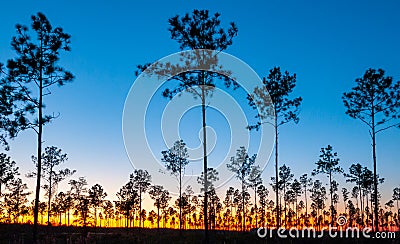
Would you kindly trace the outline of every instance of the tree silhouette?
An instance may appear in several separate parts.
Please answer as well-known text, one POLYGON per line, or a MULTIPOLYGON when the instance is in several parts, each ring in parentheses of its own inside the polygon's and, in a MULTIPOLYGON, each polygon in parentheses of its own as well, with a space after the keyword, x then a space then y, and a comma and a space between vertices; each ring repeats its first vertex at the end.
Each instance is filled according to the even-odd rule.
MULTIPOLYGON (((185 174, 185 168, 189 163, 188 157, 189 157, 187 150, 186 145, 183 140, 179 140, 174 143, 173 147, 165 151, 162 151, 162 162, 164 162, 167 169, 171 174, 176 177, 178 181, 179 195, 179 202, 181 202, 182 194, 182 184, 183 178, 185 174)), ((181 230, 182 227, 182 208, 179 204, 179 220, 180 218, 179 224, 181 230)))
POLYGON ((314 223, 317 223, 319 227, 321 226, 320 213, 320 211, 324 209, 325 207, 325 202, 324 204, 326 197, 326 189, 322 184, 320 180, 315 180, 313 184, 313 186, 309 191, 311 192, 311 196, 310 197, 312 201, 312 203, 311 208, 315 210, 313 211, 316 211, 316 215, 317 221, 314 221, 314 223))
POLYGON ((345 214, 347 214, 347 207, 346 202, 348 201, 349 197, 349 190, 348 192, 347 188, 342 188, 342 194, 344 206, 345 214))
MULTIPOLYGON (((283 193, 284 198, 286 195, 287 188, 290 184, 290 182, 293 178, 294 174, 291 173, 291 171, 290 167, 289 167, 284 164, 280 167, 279 168, 279 184, 282 185, 283 193)), ((284 201, 284 209, 285 223, 285 227, 287 224, 287 211, 286 207, 287 207, 286 201, 284 201)))
POLYGON ((201 175, 197 178, 197 182, 202 186, 201 188, 201 192, 204 192, 203 199, 205 199, 205 194, 206 196, 205 189, 206 191, 205 186, 207 185, 208 192, 206 193, 211 196, 209 196, 210 200, 208 203, 208 209, 212 212, 208 212, 210 218, 207 218, 209 222, 210 227, 212 222, 215 229, 215 212, 213 212, 215 206, 219 201, 219 197, 218 200, 215 192, 214 183, 215 182, 219 180, 218 174, 219 174, 217 170, 213 168, 208 168, 207 179, 207 183, 204 182, 204 172, 201 172, 201 175))
POLYGON ((356 84, 350 92, 344 93, 342 97, 347 114, 352 118, 361 120, 362 122, 368 126, 369 131, 372 141, 372 145, 374 181, 374 223, 375 231, 378 231, 379 226, 378 211, 378 191, 377 168, 376 143, 376 137, 378 133, 393 127, 400 127, 400 123, 398 119, 400 118, 400 80, 394 83, 392 77, 386 76, 384 70, 380 69, 377 70, 369 68, 362 77, 355 80, 356 84))
POLYGON ((305 224, 308 228, 308 204, 307 193, 308 189, 307 188, 312 186, 313 185, 311 177, 310 179, 307 174, 302 174, 304 175, 300 176, 300 182, 304 190, 303 189, 304 194, 305 206, 305 224))
POLYGON ((66 209, 65 202, 67 195, 63 192, 59 192, 55 197, 51 209, 52 207, 51 211, 56 215, 58 214, 59 218, 59 225, 61 225, 62 221, 62 213, 66 213, 67 207, 66 209))
MULTIPOLYGON (((195 210, 195 206, 193 204, 194 193, 193 189, 189 184, 186 188, 184 193, 187 200, 187 208, 185 210, 188 216, 188 220, 187 222, 189 226, 189 229, 192 223, 191 218, 192 217, 191 215, 194 210, 195 210)), ((195 200, 196 202, 196 199, 195 200)))
MULTIPOLYGON (((300 97, 289 99, 289 96, 292 92, 296 84, 296 74, 290 75, 288 71, 282 73, 279 67, 274 67, 270 72, 267 78, 263 78, 263 82, 264 86, 254 88, 254 94, 248 95, 249 104, 255 109, 262 108, 262 109, 256 117, 262 119, 254 125, 249 125, 248 129, 259 129, 264 122, 265 121, 273 126, 275 130, 275 180, 276 180, 275 184, 278 185, 278 141, 279 127, 292 121, 297 124, 299 121, 298 113, 302 98, 300 97), (267 122, 270 118, 274 119, 273 123, 267 122), (272 99, 273 107, 271 105, 271 101, 272 99), (269 93, 269 96, 265 95, 269 93)), ((276 212, 277 226, 280 227, 280 211, 279 204, 277 204, 276 212)), ((279 203, 279 192, 276 190, 276 202, 279 203)))
POLYGON ((65 193, 64 205, 66 212, 68 221, 66 222, 69 227, 70 224, 70 210, 73 208, 74 204, 74 199, 72 194, 71 191, 67 191, 66 195, 65 193))
MULTIPOLYGON (((135 169, 133 174, 130 175, 130 179, 133 183, 133 187, 138 191, 139 195, 139 213, 141 213, 142 213, 142 195, 147 191, 151 184, 151 177, 147 170, 137 169, 135 169)), ((140 214, 139 219, 139 226, 141 226, 142 222, 142 215, 140 214)))
POLYGON ((296 225, 297 227, 299 223, 298 220, 298 201, 297 201, 299 196, 301 195, 302 191, 301 187, 303 186, 301 184, 296 178, 290 186, 291 190, 293 193, 294 201, 296 205, 295 207, 296 217, 296 225))
MULTIPOLYGON (((232 43, 233 38, 237 35, 237 26, 232 22, 227 30, 221 27, 220 14, 216 12, 214 15, 210 15, 208 10, 195 10, 190 14, 188 13, 183 16, 176 15, 168 20, 170 27, 168 29, 171 35, 171 39, 176 40, 179 44, 181 50, 188 50, 205 49, 218 51, 222 51, 228 48, 232 43)), ((163 96, 172 99, 173 96, 181 92, 186 91, 192 93, 195 98, 201 98, 202 107, 203 150, 203 166, 204 176, 207 180, 207 150, 206 117, 207 97, 210 97, 215 87, 215 81, 219 79, 224 81, 224 85, 228 87, 232 84, 237 86, 237 83, 217 73, 204 70, 204 69, 181 73, 171 78, 178 81, 179 85, 173 89, 167 89, 163 92, 163 96)), ((205 186, 204 206, 203 209, 205 232, 205 242, 208 243, 208 231, 207 208, 208 194, 207 186, 205 186)), ((158 72, 167 76, 171 69, 168 65, 158 72)), ((143 71, 148 65, 139 65, 138 68, 143 71)), ((210 59, 201 61, 207 63, 215 59, 215 56, 210 59)), ((203 183, 208 183, 205 179, 203 183)), ((207 53, 204 50, 202 54, 207 53)))
POLYGON ((138 191, 134 188, 133 183, 134 182, 130 181, 123 186, 121 188, 117 194, 116 194, 119 200, 117 201, 116 208, 120 210, 120 212, 123 212, 125 216, 125 227, 127 227, 130 222, 130 213, 132 209, 134 209, 137 204, 139 204, 139 196, 138 191))
MULTIPOLYGON (((347 179, 346 178, 346 182, 350 182, 355 183, 358 188, 360 200, 361 218, 361 223, 363 226, 364 222, 364 212, 365 208, 364 203, 364 196, 368 196, 368 190, 371 186, 373 183, 373 178, 372 171, 370 171, 367 167, 363 167, 361 164, 357 163, 358 164, 352 164, 349 168, 349 174, 345 173, 344 175, 347 179)), ((367 202, 368 204, 368 199, 367 202)))
POLYGON ((5 187, 9 181, 13 180, 15 176, 19 175, 19 171, 18 173, 19 168, 17 167, 15 161, 12 161, 10 157, 3 153, 0 153, 0 198, 2 194, 2 188, 3 184, 5 187))
POLYGON ((165 209, 168 205, 168 203, 171 198, 169 195, 169 194, 168 190, 164 189, 163 186, 159 185, 154 185, 150 187, 149 193, 150 197, 154 200, 154 205, 157 209, 157 228, 159 228, 160 216, 160 209, 165 209))
POLYGON ((257 193, 259 197, 259 201, 261 209, 261 217, 260 222, 264 224, 262 225, 265 225, 265 213, 266 213, 265 209, 268 203, 268 199, 267 199, 269 192, 267 188, 263 185, 262 184, 257 187, 257 193))
POLYGON ((21 182, 23 181, 19 178, 14 178, 7 184, 6 188, 7 192, 3 194, 4 196, 4 205, 8 218, 9 221, 13 220, 13 221, 18 223, 18 219, 20 214, 20 212, 22 205, 28 202, 27 197, 30 193, 31 192, 25 192, 28 188, 26 184, 21 182))
POLYGON ((37 38, 31 38, 28 27, 18 24, 16 26, 17 34, 12 40, 11 44, 12 48, 16 53, 17 57, 7 61, 8 76, 7 80, 9 87, 12 87, 15 98, 18 98, 20 111, 18 118, 22 129, 32 128, 37 134, 37 177, 35 201, 34 214, 34 241, 36 241, 39 197, 41 184, 42 152, 42 140, 43 126, 57 116, 51 115, 44 115, 44 97, 51 94, 50 88, 56 85, 61 86, 73 80, 73 75, 61 67, 57 65, 60 55, 60 51, 69 51, 70 35, 65 33, 61 27, 53 28, 45 15, 41 13, 37 13, 37 15, 32 16, 32 22, 31 27, 37 38), (37 97, 34 97, 33 90, 36 90, 37 97))
POLYGON ((73 179, 68 182, 71 186, 71 193, 74 199, 75 204, 74 205, 75 209, 79 214, 81 218, 84 227, 86 227, 88 214, 90 205, 90 202, 86 194, 87 190, 86 186, 88 185, 87 181, 85 177, 79 177, 78 180, 73 179))
POLYGON ((393 189, 393 193, 392 198, 395 202, 396 200, 396 206, 399 213, 399 209, 400 193, 400 187, 397 187, 393 189))
POLYGON ((94 218, 95 228, 97 225, 97 210, 102 204, 104 200, 104 199, 107 195, 102 186, 98 184, 95 184, 88 190, 90 203, 93 206, 94 210, 94 218))
POLYGON ((334 213, 335 209, 333 203, 333 192, 334 194, 333 185, 333 174, 338 173, 343 173, 343 169, 338 165, 339 163, 339 158, 337 158, 337 152, 333 152, 333 148, 330 144, 325 148, 321 148, 321 150, 320 159, 316 162, 317 168, 313 170, 312 174, 314 175, 319 174, 326 174, 329 178, 329 186, 330 200, 331 220, 331 224, 335 223, 334 222, 334 213))
POLYGON ((110 219, 114 219, 115 217, 115 215, 114 206, 110 200, 105 200, 102 207, 104 211, 106 224, 105 225, 106 227, 110 227, 111 226, 109 222, 110 219))
MULTIPOLYGON (((48 225, 50 225, 50 219, 51 199, 56 190, 59 183, 76 172, 76 170, 72 170, 68 169, 68 168, 56 171, 54 168, 65 162, 67 159, 67 154, 63 154, 61 149, 54 146, 50 147, 46 147, 44 152, 41 157, 42 159, 41 178, 48 182, 41 187, 45 189, 48 200, 47 206, 48 208, 48 225)), ((33 178, 37 177, 37 172, 31 172, 26 175, 29 178, 33 178)), ((32 161, 34 162, 36 170, 38 167, 38 161, 36 156, 32 156, 32 161)))
POLYGON ((207 179, 208 179, 206 184, 204 182, 204 172, 201 172, 201 175, 197 178, 197 182, 204 187, 201 187, 201 191, 204 192, 205 190, 204 186, 206 185, 207 183, 208 187, 208 191, 210 191, 214 190, 214 182, 218 181, 219 179, 218 174, 219 174, 217 170, 213 168, 208 168, 208 170, 207 179))
POLYGON ((257 226, 258 215, 257 214, 257 190, 258 186, 262 184, 262 180, 261 175, 262 171, 261 171, 259 166, 257 165, 255 165, 251 167, 251 169, 249 177, 249 187, 253 189, 254 193, 254 207, 256 216, 255 217, 255 225, 257 226))
POLYGON ((235 156, 231 157, 230 161, 231 162, 227 164, 227 168, 235 174, 237 179, 241 182, 241 193, 242 215, 243 213, 242 220, 242 230, 245 231, 246 221, 246 210, 245 206, 246 198, 246 190, 248 186, 249 182, 248 182, 251 170, 255 163, 256 155, 250 157, 247 152, 245 147, 241 146, 237 151, 235 156))
POLYGON ((228 231, 229 229, 230 225, 233 221, 233 216, 234 198, 234 194, 235 190, 233 187, 229 187, 226 192, 225 198, 223 202, 225 206, 226 209, 229 210, 227 218, 228 220, 228 231))

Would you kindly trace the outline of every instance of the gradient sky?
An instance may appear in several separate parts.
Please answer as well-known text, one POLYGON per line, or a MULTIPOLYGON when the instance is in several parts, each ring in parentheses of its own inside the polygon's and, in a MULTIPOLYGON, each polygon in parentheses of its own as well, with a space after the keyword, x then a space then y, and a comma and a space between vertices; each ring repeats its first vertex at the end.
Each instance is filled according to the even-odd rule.
MULTIPOLYGON (((338 153, 343 168, 348 169, 350 164, 359 162, 371 167, 372 159, 368 130, 362 123, 347 116, 341 98, 342 93, 353 87, 355 78, 362 76, 367 68, 382 68, 397 81, 400 77, 400 37, 398 12, 400 5, 398 1, 238 1, 128 1, 25 1, 3 2, 0 18, 0 63, 14 56, 10 46, 11 37, 15 34, 15 23, 30 25, 30 16, 40 11, 46 15, 54 26, 59 26, 72 35, 72 51, 66 55, 62 54, 61 64, 76 76, 75 81, 60 89, 55 88, 52 95, 46 98, 47 111, 61 114, 59 118, 44 128, 44 145, 56 145, 69 154, 69 161, 65 166, 79 170, 76 176, 86 176, 90 185, 101 183, 109 194, 114 198, 116 192, 128 179, 129 174, 133 169, 126 154, 122 134, 122 114, 126 97, 135 79, 134 73, 136 65, 154 61, 179 50, 178 44, 170 38, 167 20, 175 15, 190 12, 194 9, 208 9, 212 12, 220 12, 223 26, 234 20, 240 30, 231 47, 226 51, 248 63, 261 77, 268 75, 268 70, 276 65, 297 75, 297 86, 293 95, 303 97, 299 125, 290 124, 282 127, 280 138, 280 161, 290 166, 297 177, 304 173, 310 173, 315 166, 321 147, 331 144, 338 153)), ((392 129, 379 135, 377 147, 379 174, 386 179, 384 197, 388 198, 393 188, 400 185, 398 174, 400 129, 392 129)), ((25 131, 11 143, 10 153, 19 165, 23 174, 33 169, 29 156, 35 153, 36 141, 33 133, 25 131)), ((274 168, 269 164, 262 175, 268 183, 274 168)), ((198 137, 200 125, 192 131, 194 137, 198 137)), ((182 121, 183 131, 189 133, 187 126, 182 121)), ((215 113, 210 119, 217 119, 219 115, 215 113)), ((33 190, 33 181, 27 180, 33 190)))

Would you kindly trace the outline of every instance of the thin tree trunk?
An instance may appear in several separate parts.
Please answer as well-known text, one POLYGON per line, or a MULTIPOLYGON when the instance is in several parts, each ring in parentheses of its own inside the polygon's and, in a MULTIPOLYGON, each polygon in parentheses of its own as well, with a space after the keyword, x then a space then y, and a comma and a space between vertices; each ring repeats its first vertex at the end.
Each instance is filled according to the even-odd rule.
POLYGON ((95 227, 97 227, 97 209, 98 208, 94 207, 95 213, 95 217, 94 215, 95 219, 95 227))
POLYGON ((52 166, 50 169, 49 184, 49 189, 48 204, 48 224, 50 227, 50 218, 51 202, 52 186, 52 166))
MULTIPOLYGON (((305 184, 305 193, 304 191, 305 195, 305 212, 306 210, 305 215, 305 223, 307 219, 308 221, 308 213, 307 198, 307 180, 305 184)), ((306 226, 308 227, 308 222, 306 226)))
MULTIPOLYGON (((181 230, 182 228, 182 162, 178 162, 180 163, 179 168, 180 166, 179 171, 179 229, 181 230)), ((181 234, 183 232, 180 232, 180 233, 181 234)))
MULTIPOLYGON (((38 242, 37 241, 38 215, 39 203, 40 192, 41 176, 41 170, 42 166, 41 164, 42 158, 41 159, 42 148, 42 135, 43 117, 42 113, 43 97, 43 70, 42 66, 43 60, 42 53, 40 54, 41 58, 39 68, 40 69, 39 80, 39 90, 38 113, 38 131, 37 136, 38 134, 37 143, 37 173, 36 192, 35 196, 34 217, 33 240, 34 243, 38 242)), ((42 40, 41 43, 41 49, 40 47, 41 53, 43 48, 42 40)))
POLYGON ((333 210, 334 206, 333 208, 333 203, 332 198, 333 200, 332 194, 333 196, 332 181, 332 174, 330 171, 329 175, 330 187, 330 201, 331 217, 331 224, 332 226, 334 221, 333 217, 334 219, 333 212, 334 212, 333 210))
POLYGON ((285 196, 286 198, 286 181, 284 184, 284 189, 283 189, 284 191, 283 195, 284 201, 284 218, 285 228, 287 228, 287 213, 286 215, 287 210, 285 196))
POLYGON ((378 220, 379 222, 378 215, 378 189, 377 184, 378 186, 377 177, 377 169, 376 150, 376 143, 375 124, 375 113, 373 105, 372 107, 372 138, 373 158, 374 178, 374 204, 375 226, 375 231, 379 231, 379 225, 378 220))
POLYGON ((364 224, 364 209, 363 196, 363 192, 360 184, 359 184, 360 200, 361 211, 362 227, 364 224))
POLYGON ((281 227, 280 226, 280 215, 279 192, 279 188, 278 183, 279 185, 279 181, 278 176, 279 178, 278 171, 278 127, 276 113, 276 108, 275 111, 275 176, 276 194, 276 214, 277 228, 281 227))
POLYGON ((246 222, 245 211, 245 192, 244 183, 242 180, 242 203, 243 219, 243 227, 242 231, 245 231, 245 222, 246 224, 245 220, 246 222))
POLYGON ((141 199, 142 190, 140 186, 139 195, 140 200, 139 198, 140 202, 139 203, 139 209, 140 207, 139 212, 139 228, 141 227, 142 217, 142 208, 141 204, 142 198, 141 199))
POLYGON ((257 198, 257 190, 256 192, 257 188, 256 185, 254 189, 255 199, 255 227, 257 227, 257 217, 258 219, 257 212, 258 209, 257 208, 257 203, 256 198, 257 200, 256 196, 257 198))
POLYGON ((159 206, 157 209, 157 227, 159 230, 159 223, 160 219, 159 210, 159 206))
POLYGON ((206 126, 206 116, 205 105, 206 107, 205 100, 205 82, 204 71, 201 72, 201 78, 200 76, 202 86, 201 87, 202 95, 201 100, 202 98, 202 116, 203 138, 203 150, 204 182, 204 207, 203 211, 204 219, 205 239, 205 243, 209 243, 208 228, 208 210, 207 212, 208 204, 208 183, 207 172, 208 168, 207 163, 207 147, 206 126))

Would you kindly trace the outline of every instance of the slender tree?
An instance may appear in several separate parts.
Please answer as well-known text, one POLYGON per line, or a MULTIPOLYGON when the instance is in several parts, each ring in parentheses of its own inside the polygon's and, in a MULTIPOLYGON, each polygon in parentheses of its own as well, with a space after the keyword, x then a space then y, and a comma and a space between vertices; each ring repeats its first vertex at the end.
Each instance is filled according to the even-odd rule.
POLYGON ((400 124, 399 120, 400 116, 400 81, 394 82, 391 76, 385 76, 384 70, 380 69, 377 70, 369 68, 362 77, 355 80, 356 84, 350 92, 344 93, 342 97, 346 111, 346 112, 351 118, 358 119, 368 126, 369 131, 372 141, 372 150, 374 181, 374 226, 376 232, 379 228, 378 209, 378 190, 377 167, 376 144, 376 137, 378 133, 394 127, 400 128, 400 124))
MULTIPOLYGON (((263 108, 263 110, 256 117, 262 120, 253 125, 248 126, 249 129, 259 129, 263 123, 269 123, 274 127, 275 131, 275 184, 278 185, 279 176, 278 175, 278 141, 279 127, 292 121, 297 124, 299 121, 299 109, 302 99, 301 97, 290 99, 289 97, 296 85, 296 74, 290 75, 288 71, 282 73, 279 67, 274 67, 266 78, 263 78, 263 86, 255 88, 254 93, 248 96, 249 103, 254 109, 263 108), (274 121, 272 123, 268 122, 271 117, 274 121), (269 93, 269 97, 265 95, 269 93), (273 106, 270 105, 272 101, 273 106)), ((279 204, 277 204, 276 211, 277 226, 280 227, 280 211, 279 204)), ((279 192, 276 190, 276 202, 279 203, 279 192)))
POLYGON ((157 209, 157 228, 159 228, 160 216, 160 209, 164 209, 168 204, 168 203, 171 198, 169 195, 169 194, 168 190, 164 189, 163 186, 159 185, 154 185, 150 187, 149 193, 150 197, 154 200, 154 205, 157 209))
POLYGON ((269 192, 267 188, 263 185, 262 184, 257 187, 257 193, 259 197, 259 201, 261 210, 261 221, 260 221, 264 227, 266 222, 265 219, 265 213, 266 213, 265 209, 268 203, 268 199, 267 199, 269 192))
POLYGON ((255 218, 255 225, 257 226, 258 215, 257 212, 257 188, 262 184, 262 180, 261 175, 262 171, 261 171, 259 166, 258 165, 254 165, 256 166, 251 167, 251 169, 249 177, 249 187, 253 189, 254 193, 254 200, 255 218))
POLYGON ((7 215, 7 217, 9 221, 13 220, 14 223, 18 223, 18 220, 20 213, 22 205, 28 202, 27 197, 30 193, 31 192, 25 192, 28 188, 26 184, 22 182, 23 181, 19 178, 14 178, 7 184, 6 189, 6 193, 2 194, 4 195, 4 205, 7 215))
POLYGON ((320 211, 322 211, 325 207, 326 191, 326 189, 323 185, 322 187, 322 182, 319 180, 315 180, 313 184, 313 186, 309 191, 311 192, 311 196, 310 197, 312 201, 312 205, 311 206, 313 209, 317 211, 316 218, 317 216, 317 223, 320 228, 321 221, 320 218, 320 211))
MULTIPOLYGON (((291 173, 291 171, 290 167, 289 167, 284 164, 283 165, 279 167, 279 183, 282 187, 283 191, 283 195, 285 198, 288 186, 290 186, 290 183, 294 176, 295 175, 291 173)), ((287 226, 287 203, 288 202, 284 201, 284 210, 285 226, 287 226)))
POLYGON ((246 225, 246 210, 245 206, 246 198, 246 190, 248 186, 249 182, 249 177, 251 172, 251 168, 255 165, 256 155, 249 156, 246 149, 242 145, 237 151, 235 156, 231 157, 230 162, 226 167, 235 174, 237 179, 241 182, 241 193, 242 215, 243 213, 242 220, 242 229, 244 232, 246 225))
POLYGON ((296 205, 295 209, 296 217, 296 227, 299 223, 298 218, 298 201, 297 201, 299 196, 301 195, 302 191, 302 186, 300 182, 299 182, 296 178, 290 186, 292 193, 293 191, 294 200, 296 205))
MULTIPOLYGON (((139 195, 139 213, 142 213, 142 198, 143 194, 145 194, 149 188, 151 184, 151 176, 148 172, 147 170, 137 169, 138 170, 134 170, 134 173, 130 175, 130 179, 133 183, 133 187, 138 191, 139 195)), ((142 216, 143 215, 139 214, 139 226, 142 227, 142 216)))
POLYGON ((334 212, 335 210, 333 202, 333 196, 334 192, 333 187, 333 174, 338 173, 343 173, 343 169, 338 165, 339 163, 339 158, 337 158, 337 152, 333 152, 333 148, 330 144, 325 148, 321 148, 321 150, 320 159, 316 162, 317 168, 313 170, 312 174, 314 175, 319 174, 325 174, 328 176, 329 180, 330 205, 331 215, 331 224, 335 223, 334 222, 334 212))
MULTIPOLYGON (((189 155, 187 151, 186 145, 183 140, 179 140, 175 142, 173 147, 168 150, 162 152, 163 157, 162 158, 162 162, 164 162, 168 171, 170 171, 171 175, 175 176, 177 178, 179 186, 178 185, 179 191, 179 202, 181 202, 182 194, 182 185, 183 179, 185 175, 185 168, 190 163, 188 159, 189 155)), ((179 224, 181 230, 182 227, 182 208, 179 204, 179 217, 180 219, 179 224)))
POLYGON ((225 198, 223 202, 225 206, 226 209, 229 210, 228 223, 227 225, 228 229, 229 230, 231 226, 231 218, 233 218, 234 194, 235 190, 233 187, 229 187, 226 192, 225 198))
POLYGON ((346 182, 350 182, 355 183, 358 188, 360 200, 361 218, 361 223, 363 226, 364 222, 364 212, 365 208, 364 203, 364 197, 367 193, 368 189, 371 185, 373 181, 372 171, 370 171, 367 167, 363 167, 361 164, 357 163, 358 164, 352 164, 349 168, 349 173, 345 173, 344 175, 347 179, 346 178, 346 182))
MULTIPOLYGON (((48 211, 48 225, 50 225, 50 217, 51 203, 51 199, 54 194, 59 183, 76 172, 76 170, 71 170, 67 168, 56 171, 54 168, 67 161, 67 154, 63 154, 61 149, 54 146, 46 147, 44 152, 41 157, 42 159, 42 168, 41 166, 42 171, 41 175, 42 179, 48 182, 41 187, 45 190, 48 198, 48 205, 47 203, 48 211)), ((29 178, 33 178, 37 177, 37 172, 34 171, 27 174, 26 176, 29 178)), ((38 167, 38 160, 36 156, 32 156, 32 161, 34 162, 36 170, 38 167)))
POLYGON ((69 181, 69 185, 71 186, 71 193, 73 197, 74 201, 74 207, 77 213, 77 215, 79 214, 80 215, 83 226, 86 227, 87 215, 89 210, 90 204, 89 199, 87 195, 87 185, 88 185, 87 181, 85 177, 79 177, 78 180, 73 179, 69 181))
POLYGON ((95 184, 90 188, 88 192, 89 194, 90 205, 93 207, 94 211, 94 218, 95 228, 97 225, 97 210, 102 204, 104 200, 104 199, 107 195, 102 186, 98 184, 95 184))
POLYGON ((21 129, 32 128, 37 134, 37 176, 34 215, 34 242, 36 240, 38 217, 38 208, 41 184, 42 160, 42 142, 43 126, 57 116, 44 114, 44 97, 51 94, 50 88, 56 85, 61 86, 73 80, 73 75, 61 67, 57 65, 60 55, 60 51, 69 51, 70 35, 66 33, 59 27, 53 28, 46 16, 42 13, 32 16, 32 31, 36 34, 36 38, 31 38, 28 27, 18 24, 16 26, 17 34, 12 40, 11 44, 12 48, 16 53, 17 57, 7 61, 8 74, 7 78, 8 86, 12 88, 13 93, 20 103, 20 107, 18 116, 21 123, 21 129))
MULTIPOLYGON (((209 207, 213 208, 211 209, 212 211, 219 200, 219 197, 217 200, 217 196, 212 196, 216 194, 215 192, 214 183, 215 182, 219 180, 218 174, 219 174, 217 170, 213 168, 208 168, 207 179, 207 183, 204 183, 204 177, 205 173, 201 171, 201 175, 197 178, 197 182, 202 186, 201 188, 201 192, 205 192, 204 193, 203 197, 205 198, 206 192, 205 193, 206 189, 205 186, 207 186, 207 194, 211 195, 210 196, 210 199, 215 199, 208 202, 208 207, 209 207)), ((211 212, 207 213, 214 218, 215 213, 211 212)), ((209 224, 211 223, 215 222, 215 218, 213 222, 213 220, 209 218, 206 218, 209 220, 209 224)), ((214 227, 215 227, 215 223, 214 223, 214 227)))
POLYGON ((307 195, 308 187, 312 187, 313 183, 312 184, 312 180, 307 174, 303 174, 300 178, 300 182, 302 185, 304 194, 305 206, 305 223, 307 227, 308 225, 308 202, 307 195))
MULTIPOLYGON (((237 35, 238 30, 234 22, 230 23, 229 28, 225 30, 221 25, 220 14, 218 13, 211 15, 208 10, 195 10, 190 14, 188 13, 183 16, 176 15, 168 20, 170 26, 169 29, 172 39, 178 42, 181 50, 188 50, 205 49, 218 51, 222 51, 228 48, 232 43, 233 38, 237 35)), ((238 86, 236 82, 231 80, 220 74, 203 70, 198 70, 189 72, 182 73, 172 78, 178 81, 179 85, 174 89, 166 89, 163 93, 164 96, 171 99, 175 95, 183 91, 187 91, 193 94, 195 98, 200 98, 202 106, 203 151, 203 166, 204 176, 206 180, 208 167, 207 158, 206 114, 206 108, 208 103, 207 98, 211 97, 213 91, 215 87, 215 81, 223 79, 224 85, 228 87, 232 84, 238 86)), ((205 243, 209 241, 208 235, 207 204, 208 198, 207 194, 208 190, 205 190, 204 205, 203 209, 205 232, 205 243)), ((159 72, 167 76, 171 69, 168 65, 159 72)), ((139 70, 144 70, 146 66, 138 65, 139 70)), ((206 63, 211 60, 201 60, 206 63)), ((204 184, 208 181, 204 180, 204 184)))
POLYGON ((137 190, 135 189, 132 181, 130 181, 123 186, 122 186, 120 190, 116 194, 119 200, 116 203, 116 208, 122 213, 124 213, 125 219, 125 227, 127 228, 130 222, 131 210, 136 208, 135 207, 139 202, 139 195, 137 190))

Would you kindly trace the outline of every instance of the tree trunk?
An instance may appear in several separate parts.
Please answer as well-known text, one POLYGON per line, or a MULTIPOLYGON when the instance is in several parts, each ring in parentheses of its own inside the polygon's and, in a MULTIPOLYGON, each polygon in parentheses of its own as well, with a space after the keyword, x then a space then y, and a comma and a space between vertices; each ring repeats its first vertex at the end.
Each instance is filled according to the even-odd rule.
POLYGON ((333 226, 334 220, 333 217, 334 219, 333 212, 334 212, 333 209, 334 208, 333 205, 332 197, 333 193, 332 184, 332 174, 333 173, 329 172, 329 176, 330 188, 330 201, 331 217, 331 226, 332 224, 333 226))
MULTIPOLYGON (((41 159, 42 149, 42 135, 43 117, 42 113, 43 99, 43 66, 42 68, 43 61, 42 52, 40 55, 41 57, 39 67, 40 71, 39 78, 39 90, 38 113, 38 131, 37 136, 38 134, 37 141, 37 177, 35 197, 34 216, 33 240, 34 243, 38 242, 37 241, 38 215, 39 205, 40 190, 41 178, 41 170, 42 166, 41 163, 42 157, 41 159)), ((40 47, 41 53, 43 48, 42 40, 41 43, 41 49, 40 47)))
POLYGON ((375 225, 375 231, 379 231, 379 225, 378 220, 379 222, 378 215, 378 189, 377 184, 378 186, 377 177, 377 169, 376 150, 376 142, 375 123, 375 112, 373 107, 372 109, 372 140, 373 158, 374 178, 374 209, 375 221, 374 219, 375 225))
POLYGON ((283 189, 284 193, 283 191, 284 206, 284 218, 285 228, 287 228, 287 217, 286 210, 287 212, 286 203, 286 199, 285 201, 286 193, 286 183, 285 181, 283 189))
POLYGON ((97 209, 95 205, 94 209, 95 211, 94 215, 95 213, 94 219, 95 223, 95 227, 97 227, 97 209))
POLYGON ((49 185, 49 189, 48 204, 48 216, 47 214, 48 220, 48 224, 50 227, 50 218, 51 202, 52 186, 52 167, 50 168, 49 185))
POLYGON ((280 226, 280 217, 279 190, 278 184, 279 184, 278 165, 278 128, 276 110, 275 108, 275 174, 276 195, 276 214, 277 228, 281 227, 280 226))
POLYGON ((157 207, 157 227, 159 230, 159 224, 160 218, 159 211, 159 207, 157 207))
POLYGON ((179 228, 181 231, 182 227, 182 163, 180 160, 179 168, 180 166, 179 171, 179 228))
POLYGON ((363 227, 364 225, 364 205, 363 201, 364 197, 363 198, 363 193, 360 183, 358 187, 359 187, 360 200, 361 212, 361 221, 363 227))
POLYGON ((140 199, 139 204, 139 228, 141 227, 142 217, 142 208, 141 204, 142 198, 141 199, 142 190, 140 186, 139 193, 139 201, 140 199))
MULTIPOLYGON (((306 195, 307 191, 307 186, 305 186, 305 193, 304 191, 305 195, 305 223, 307 219, 308 221, 308 213, 307 198, 307 193, 306 195)), ((308 227, 308 223, 307 222, 306 227, 308 227)), ((307 185, 307 180, 306 183, 307 185)))
POLYGON ((246 222, 245 218, 246 220, 245 215, 245 192, 244 183, 242 180, 242 207, 243 215, 242 219, 243 217, 242 223, 243 221, 243 227, 242 231, 245 231, 245 220, 246 222))
POLYGON ((207 172, 208 168, 207 163, 207 152, 206 123, 205 98, 205 82, 204 71, 201 72, 201 78, 200 76, 202 87, 201 86, 202 94, 202 117, 203 139, 203 151, 204 181, 204 207, 203 211, 204 219, 205 239, 205 243, 209 243, 208 228, 208 210, 207 212, 208 204, 208 183, 207 172))
POLYGON ((257 191, 256 187, 257 189, 256 185, 254 189, 255 199, 255 227, 257 227, 257 220, 258 216, 257 215, 257 209, 258 211, 257 207, 257 203, 256 198, 257 194, 256 189, 257 191))

